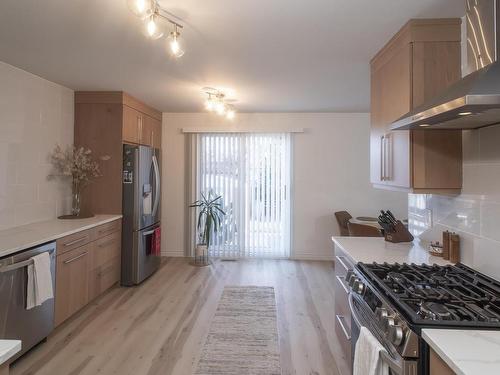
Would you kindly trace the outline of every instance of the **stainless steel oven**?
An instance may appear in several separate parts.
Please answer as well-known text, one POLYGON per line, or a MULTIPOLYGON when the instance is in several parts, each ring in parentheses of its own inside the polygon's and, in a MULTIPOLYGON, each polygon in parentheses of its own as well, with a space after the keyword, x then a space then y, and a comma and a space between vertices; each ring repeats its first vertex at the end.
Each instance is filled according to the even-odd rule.
POLYGON ((386 335, 382 332, 374 315, 361 298, 357 297, 351 293, 349 297, 349 304, 351 312, 351 316, 352 320, 351 325, 351 336, 353 359, 355 354, 355 346, 362 326, 368 328, 373 335, 382 345, 387 351, 387 353, 381 353, 381 358, 389 367, 391 375, 418 375, 418 362, 415 360, 407 360, 391 347, 387 341, 386 335))
POLYGON ((357 272, 353 271, 347 277, 350 286, 349 305, 351 316, 351 331, 352 359, 356 355, 355 348, 361 327, 366 327, 388 352, 381 354, 381 358, 389 367, 391 375, 421 375, 423 370, 420 359, 419 337, 411 329, 380 293, 374 288, 357 272))
POLYGON ((26 308, 27 276, 27 266, 33 262, 31 258, 36 255, 46 252, 50 254, 53 290, 55 291, 55 268, 56 246, 54 242, 29 249, 1 258, 0 259, 0 339, 17 339, 22 341, 22 349, 13 359, 17 358, 38 343, 46 338, 54 328, 54 299, 47 300, 41 305, 28 310, 26 308))

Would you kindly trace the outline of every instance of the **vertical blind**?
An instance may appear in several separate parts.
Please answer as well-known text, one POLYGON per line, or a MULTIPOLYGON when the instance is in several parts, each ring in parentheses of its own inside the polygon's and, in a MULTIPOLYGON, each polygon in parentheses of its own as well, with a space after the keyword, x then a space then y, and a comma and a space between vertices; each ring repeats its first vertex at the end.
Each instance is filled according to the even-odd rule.
POLYGON ((213 241, 209 248, 211 256, 227 258, 250 257, 266 257, 277 258, 288 257, 290 252, 290 146, 290 134, 216 133, 207 133, 197 135, 197 195, 211 193, 222 196, 223 209, 226 213, 221 230, 213 235, 213 241))

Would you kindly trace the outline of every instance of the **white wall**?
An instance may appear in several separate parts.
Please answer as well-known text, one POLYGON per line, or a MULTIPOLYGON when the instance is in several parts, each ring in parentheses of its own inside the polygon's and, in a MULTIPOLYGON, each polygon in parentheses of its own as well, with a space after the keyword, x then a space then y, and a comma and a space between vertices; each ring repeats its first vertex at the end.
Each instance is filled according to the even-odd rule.
POLYGON ((500 125, 476 130, 463 132, 464 159, 463 170, 463 187, 461 196, 419 195, 409 195, 410 227, 416 233, 424 232, 419 237, 428 240, 442 240, 442 231, 449 230, 458 233, 461 238, 461 252, 462 262, 480 271, 500 280, 500 146, 500 125))
POLYGON ((354 216, 365 215, 378 216, 379 209, 390 209, 401 217, 407 217, 407 194, 373 189, 369 182, 369 114, 350 113, 308 113, 238 114, 234 122, 229 122, 209 113, 163 113, 163 199, 162 204, 163 240, 163 255, 182 256, 186 247, 186 215, 187 199, 186 188, 188 180, 188 161, 186 157, 187 136, 181 133, 181 128, 194 127, 202 127, 208 129, 225 125, 229 129, 269 129, 275 131, 281 131, 292 128, 304 128, 306 132, 293 135, 293 202, 292 253, 295 258, 320 259, 330 259, 332 255, 330 237, 339 233, 332 212, 345 209, 354 216))
POLYGON ((50 169, 47 157, 57 143, 64 145, 73 143, 73 122, 74 94, 71 90, 4 63, 0 62, 0 229, 53 218, 65 212, 70 204, 70 189, 61 183, 47 180, 50 169))

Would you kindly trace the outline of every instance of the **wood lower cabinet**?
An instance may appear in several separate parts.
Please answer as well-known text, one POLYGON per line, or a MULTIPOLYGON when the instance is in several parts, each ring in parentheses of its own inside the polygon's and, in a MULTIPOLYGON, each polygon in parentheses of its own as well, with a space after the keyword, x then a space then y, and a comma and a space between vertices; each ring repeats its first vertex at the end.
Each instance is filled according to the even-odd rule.
POLYGON ((430 353, 429 354, 429 371, 430 375, 456 375, 456 374, 443 360, 433 349, 429 349, 430 353))
POLYGON ((462 186, 462 132, 458 130, 408 130, 391 131, 392 122, 419 106, 461 78, 460 60, 460 19, 421 19, 409 21, 371 61, 371 124, 370 147, 370 178, 374 187, 412 192, 447 193, 459 193, 462 186))
POLYGON ((55 325, 57 326, 83 307, 88 303, 89 274, 90 262, 91 244, 87 244, 58 256, 56 266, 56 290, 55 325))
POLYGON ((351 338, 351 316, 348 299, 349 293, 349 288, 345 279, 347 272, 355 268, 347 256, 338 246, 335 246, 335 285, 334 289, 335 297, 335 313, 334 322, 336 338, 339 345, 338 349, 335 353, 337 365, 342 375, 347 375, 352 373, 352 361, 351 338))
POLYGON ((57 241, 56 283, 55 308, 55 326, 59 325, 101 294, 120 281, 121 247, 121 220, 117 220, 65 237, 57 241), (59 251, 61 245, 72 242, 79 238, 89 238, 87 242, 68 251, 59 251))

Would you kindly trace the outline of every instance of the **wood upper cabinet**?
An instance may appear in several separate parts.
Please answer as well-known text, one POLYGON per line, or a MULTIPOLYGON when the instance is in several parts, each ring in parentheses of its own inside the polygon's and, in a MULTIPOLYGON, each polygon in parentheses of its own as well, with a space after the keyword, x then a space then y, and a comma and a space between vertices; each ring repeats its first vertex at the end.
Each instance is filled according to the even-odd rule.
POLYGON ((414 192, 459 192, 462 186, 462 143, 460 130, 408 130, 390 131, 391 123, 433 97, 461 77, 460 68, 460 19, 438 19, 434 20, 410 20, 371 61, 371 124, 370 147, 370 177, 372 184, 376 187, 414 192))
POLYGON ((140 135, 141 128, 142 114, 138 111, 132 108, 127 106, 123 106, 123 142, 126 143, 140 144, 140 135))
POLYGON ((141 143, 155 148, 161 148, 161 121, 158 120, 149 116, 144 116, 141 128, 141 143))

